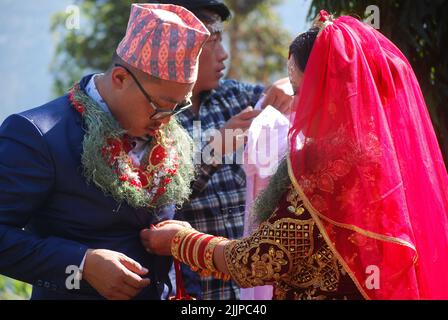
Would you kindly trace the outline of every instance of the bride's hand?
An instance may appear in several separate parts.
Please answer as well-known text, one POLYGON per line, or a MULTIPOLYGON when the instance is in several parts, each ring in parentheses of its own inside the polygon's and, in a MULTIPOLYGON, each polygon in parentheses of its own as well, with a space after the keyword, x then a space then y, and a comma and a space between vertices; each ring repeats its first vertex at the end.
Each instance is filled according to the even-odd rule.
POLYGON ((167 220, 162 222, 161 222, 156 225, 155 228, 159 228, 164 226, 168 224, 178 224, 183 226, 187 228, 192 228, 192 227, 189 223, 185 221, 173 220, 167 220))
POLYGON ((140 234, 141 241, 146 250, 150 253, 158 255, 167 256, 171 255, 171 242, 176 233, 186 228, 192 228, 188 223, 175 222, 171 221, 167 221, 162 223, 161 223, 151 229, 146 229, 141 231, 140 234))
POLYGON ((266 89, 265 95, 265 99, 261 107, 263 110, 266 106, 271 105, 283 114, 290 114, 293 101, 294 92, 290 82, 289 78, 284 78, 274 82, 271 86, 266 89))

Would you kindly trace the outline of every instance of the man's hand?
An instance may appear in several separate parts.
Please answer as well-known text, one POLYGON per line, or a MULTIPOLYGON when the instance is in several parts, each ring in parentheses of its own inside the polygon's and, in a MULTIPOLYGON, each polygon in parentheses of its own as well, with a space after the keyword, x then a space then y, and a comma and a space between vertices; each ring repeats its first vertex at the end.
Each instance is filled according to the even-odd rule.
POLYGON ((293 89, 289 80, 289 78, 284 78, 275 82, 269 87, 267 89, 265 93, 265 99, 261 107, 263 110, 266 106, 270 105, 274 107, 282 113, 284 114, 288 114, 291 112, 291 108, 293 99, 293 89))
POLYGON ((171 242, 174 237, 176 233, 186 228, 191 228, 189 224, 185 222, 175 221, 166 221, 159 224, 154 228, 142 230, 140 233, 140 237, 143 245, 146 248, 148 252, 159 255, 166 256, 171 255, 171 242))
POLYGON ((142 277, 148 273, 148 270, 144 268, 138 263, 130 258, 120 253, 108 250, 104 250, 100 249, 96 250, 89 249, 86 254, 86 258, 83 273, 83 278, 105 298, 113 300, 128 300, 134 298, 142 289, 150 284, 150 280, 142 277))
POLYGON ((255 118, 263 111, 259 110, 255 110, 254 111, 252 107, 248 107, 240 113, 234 116, 226 122, 226 123, 219 131, 221 138, 213 140, 213 146, 215 150, 218 154, 218 156, 229 154, 234 152, 245 143, 245 138, 247 134, 247 131, 255 118))

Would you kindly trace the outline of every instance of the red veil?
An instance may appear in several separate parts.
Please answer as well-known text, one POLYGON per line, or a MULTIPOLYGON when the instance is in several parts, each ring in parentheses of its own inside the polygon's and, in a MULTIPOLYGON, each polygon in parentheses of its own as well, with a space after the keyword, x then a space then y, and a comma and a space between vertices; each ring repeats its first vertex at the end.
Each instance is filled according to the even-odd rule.
POLYGON ((296 107, 297 114, 290 132, 289 172, 292 181, 329 245, 366 299, 448 299, 448 176, 417 79, 408 61, 396 46, 373 28, 351 17, 344 16, 327 25, 317 38, 306 69, 296 107))

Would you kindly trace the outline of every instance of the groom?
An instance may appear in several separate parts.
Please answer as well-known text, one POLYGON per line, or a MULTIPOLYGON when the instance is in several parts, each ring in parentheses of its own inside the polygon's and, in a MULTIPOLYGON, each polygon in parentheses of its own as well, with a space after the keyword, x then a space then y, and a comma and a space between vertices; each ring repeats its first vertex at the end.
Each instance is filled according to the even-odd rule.
POLYGON ((33 285, 32 299, 160 299, 166 297, 169 282, 168 275, 170 261, 147 253, 139 241, 139 231, 153 223, 172 218, 168 210, 163 210, 164 205, 175 203, 179 204, 189 196, 189 182, 193 171, 189 136, 170 117, 189 108, 189 96, 197 76, 198 57, 209 33, 202 23, 192 14, 181 7, 171 5, 133 4, 126 34, 116 51, 111 66, 105 73, 86 76, 65 95, 40 107, 11 116, 0 126, 0 273, 33 285))

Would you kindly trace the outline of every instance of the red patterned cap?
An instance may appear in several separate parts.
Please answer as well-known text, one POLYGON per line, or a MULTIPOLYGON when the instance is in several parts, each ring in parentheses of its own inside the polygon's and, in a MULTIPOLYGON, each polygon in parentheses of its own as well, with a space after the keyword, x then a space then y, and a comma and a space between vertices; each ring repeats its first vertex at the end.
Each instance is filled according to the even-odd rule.
POLYGON ((166 4, 132 4, 130 17, 125 37, 119 45, 116 51, 119 57, 132 66, 148 74, 161 79, 182 83, 191 83, 196 81, 198 70, 198 58, 205 41, 209 38, 210 33, 200 20, 189 11, 181 6, 166 4))

